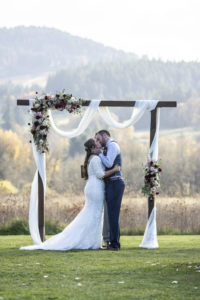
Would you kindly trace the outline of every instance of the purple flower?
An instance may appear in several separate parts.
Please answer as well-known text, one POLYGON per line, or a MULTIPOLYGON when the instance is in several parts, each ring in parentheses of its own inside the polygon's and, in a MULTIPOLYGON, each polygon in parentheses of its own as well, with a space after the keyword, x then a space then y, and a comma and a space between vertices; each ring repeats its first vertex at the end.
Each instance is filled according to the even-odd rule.
POLYGON ((60 103, 56 103, 55 106, 56 110, 57 109, 61 108, 60 103))
POLYGON ((37 127, 40 123, 37 121, 34 122, 35 127, 37 127))
POLYGON ((32 129, 31 132, 34 136, 36 134, 36 130, 34 129, 32 129))
POLYGON ((59 103, 61 107, 65 107, 66 105, 64 101, 60 101, 60 103, 59 103))

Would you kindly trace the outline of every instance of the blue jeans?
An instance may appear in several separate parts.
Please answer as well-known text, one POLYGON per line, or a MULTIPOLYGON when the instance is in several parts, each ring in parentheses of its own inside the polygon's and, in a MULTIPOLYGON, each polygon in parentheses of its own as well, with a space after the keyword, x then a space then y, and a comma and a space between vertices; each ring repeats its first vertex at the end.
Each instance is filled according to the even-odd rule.
POLYGON ((122 199, 125 187, 125 184, 123 180, 117 180, 106 183, 105 188, 107 205, 109 222, 110 230, 110 243, 111 247, 118 248, 120 248, 120 235, 119 218, 122 199))

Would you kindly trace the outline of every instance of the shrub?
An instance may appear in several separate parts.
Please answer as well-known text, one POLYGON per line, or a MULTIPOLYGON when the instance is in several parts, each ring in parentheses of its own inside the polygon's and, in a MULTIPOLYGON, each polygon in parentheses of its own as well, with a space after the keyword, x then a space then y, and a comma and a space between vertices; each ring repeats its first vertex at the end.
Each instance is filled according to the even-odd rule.
MULTIPOLYGON (((28 221, 20 219, 15 219, 8 223, 0 226, 0 235, 28 235, 30 234, 29 229, 28 221)), ((59 233, 63 229, 58 223, 54 223, 50 221, 46 220, 48 221, 45 221, 45 233, 48 235, 53 235, 59 233)))
POLYGON ((13 220, 10 222, 1 226, 0 229, 0 235, 19 235, 23 234, 24 235, 28 235, 29 233, 29 229, 28 222, 24 220, 20 219, 15 219, 17 220, 13 220))
POLYGON ((58 233, 62 231, 64 229, 57 223, 58 222, 54 223, 48 220, 46 220, 45 223, 45 233, 48 235, 53 235, 58 233))

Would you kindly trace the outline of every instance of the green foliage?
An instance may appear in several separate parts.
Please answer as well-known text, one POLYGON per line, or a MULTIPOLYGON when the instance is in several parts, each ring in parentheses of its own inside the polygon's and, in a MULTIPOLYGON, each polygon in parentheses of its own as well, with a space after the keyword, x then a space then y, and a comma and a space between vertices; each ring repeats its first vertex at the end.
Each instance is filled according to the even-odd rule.
POLYGON ((199 94, 200 83, 196 81, 197 76, 200 76, 200 63, 186 62, 175 63, 171 62, 163 62, 159 60, 130 60, 127 62, 115 63, 104 63, 92 65, 88 65, 84 67, 73 68, 59 71, 49 77, 46 87, 47 91, 52 91, 60 90, 66 86, 66 81, 68 84, 67 89, 72 92, 78 97, 88 97, 88 95, 92 98, 98 97, 108 99, 128 99, 132 98, 133 100, 140 99, 159 99, 165 101, 179 101, 184 102, 193 96, 193 92, 196 92, 198 96, 199 94), (189 76, 191 80, 187 80, 189 76))
POLYGON ((54 223, 48 220, 46 220, 45 223, 45 233, 48 235, 53 235, 58 233, 62 231, 63 230, 63 226, 62 228, 58 223, 54 223))
MULTIPOLYGON (((0 226, 0 235, 29 235, 29 227, 28 222, 27 220, 17 219, 15 220, 13 220, 7 224, 4 224, 0 226)), ((46 220, 45 223, 45 233, 48 235, 53 235, 58 233, 62 231, 63 228, 57 223, 54 223, 48 220, 46 220)))
POLYGON ((0 251, 1 261, 0 284, 0 296, 4 299, 39 299, 43 300, 50 299, 65 299, 76 300, 82 299, 109 300, 136 299, 140 300, 159 299, 163 300, 166 299, 172 300, 177 299, 200 299, 199 278, 199 255, 200 241, 199 236, 159 236, 158 239, 160 248, 154 250, 140 249, 139 246, 143 237, 129 237, 123 236, 121 239, 121 249, 119 252, 95 250, 53 251, 20 251, 19 247, 32 244, 31 238, 23 236, 5 236, 0 238, 0 251))
POLYGON ((6 224, 0 226, 0 235, 28 235, 29 233, 29 231, 28 222, 24 220, 18 219, 11 221, 10 223, 6 224))

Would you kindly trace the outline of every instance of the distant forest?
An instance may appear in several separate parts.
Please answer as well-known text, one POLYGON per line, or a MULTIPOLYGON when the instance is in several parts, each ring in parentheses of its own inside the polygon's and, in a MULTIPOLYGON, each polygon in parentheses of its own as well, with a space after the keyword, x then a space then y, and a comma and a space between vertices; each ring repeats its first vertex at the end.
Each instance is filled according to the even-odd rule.
MULTIPOLYGON (((12 129, 16 124, 25 125, 24 116, 20 109, 16 107, 16 99, 22 97, 33 97, 35 91, 41 92, 45 90, 45 92, 54 93, 59 90, 65 89, 67 93, 71 93, 75 96, 85 99, 122 99, 126 100, 157 99, 163 101, 177 101, 178 105, 178 109, 161 109, 161 124, 162 128, 175 128, 192 127, 199 130, 200 124, 200 63, 187 63, 183 62, 179 63, 165 63, 158 61, 139 60, 125 63, 110 63, 90 65, 74 68, 70 68, 56 72, 54 75, 50 75, 45 89, 38 86, 26 87, 9 83, 0 85, 0 126, 5 129, 12 129)), ((117 114, 121 120, 129 118, 131 110, 117 108, 112 111, 117 114)), ((136 129, 145 129, 149 127, 149 118, 140 120, 136 125, 136 129)))
MULTIPOLYGON (((0 175, 0 180, 8 180, 21 190, 31 182, 35 168, 29 142, 30 136, 27 123, 31 120, 26 108, 16 107, 16 98, 33 98, 36 91, 40 93, 44 92, 53 93, 63 89, 77 97, 88 99, 99 98, 97 99, 128 100, 155 99, 163 101, 177 101, 179 107, 171 109, 161 109, 161 129, 173 129, 182 128, 182 134, 164 136, 159 139, 159 146, 160 156, 163 160, 163 193, 170 196, 179 195, 197 195, 200 191, 199 181, 200 177, 199 169, 200 165, 199 155, 200 125, 200 62, 165 62, 158 60, 149 60, 146 56, 140 59, 134 54, 127 53, 110 48, 86 39, 82 39, 54 29, 29 27, 18 27, 12 29, 0 28, 0 79, 6 79, 5 83, 0 85, 0 154, 1 158, 0 175), (49 74, 45 88, 35 84, 31 86, 13 84, 12 77, 18 76, 38 76, 44 72, 49 74), (190 137, 184 135, 185 127, 190 127, 190 137)), ((59 139, 53 135, 50 140, 52 150, 48 156, 48 187, 60 193, 81 193, 85 183, 80 177, 80 167, 84 158, 83 142, 101 127, 98 118, 91 127, 79 137, 72 139, 59 139), (76 160, 76 170, 73 164, 76 160)), ((132 194, 140 193, 143 177, 142 163, 146 160, 149 133, 143 136, 145 142, 135 138, 135 128, 131 127, 124 131, 112 130, 113 137, 119 141, 124 156, 124 167, 123 172, 127 183, 126 192, 132 194)), ((112 110, 121 121, 130 117, 131 109, 121 109, 117 108, 112 110)), ((145 115, 134 127, 138 129, 149 130, 149 114, 145 115)), ((58 116, 57 120, 61 122, 63 118, 58 116)))
POLYGON ((0 28, 0 78, 4 77, 20 75, 37 75, 42 73, 59 70, 70 65, 74 67, 80 65, 84 65, 90 63, 119 61, 125 61, 129 59, 137 59, 136 55, 132 53, 126 53, 90 40, 70 35, 70 34, 56 29, 43 27, 26 27, 22 26, 9 29, 5 28, 0 28))
MULTIPOLYGON (((149 99, 156 99, 164 101, 178 101, 178 109, 168 109, 162 110, 162 128, 172 128, 193 126, 191 127, 199 129, 200 92, 200 63, 196 62, 165 62, 158 60, 150 60, 146 57, 139 59, 135 54, 127 53, 110 48, 86 39, 79 38, 58 30, 49 28, 29 27, 17 27, 12 29, 0 28, 0 78, 8 78, 7 83, 0 85, 0 126, 6 129, 13 129, 14 124, 25 125, 24 117, 20 110, 16 108, 16 99, 20 97, 28 97, 33 94, 36 90, 39 92, 43 91, 53 93, 64 88, 67 92, 71 93, 75 96, 87 99, 97 98, 106 99, 122 99, 126 100, 149 99), (37 85, 26 87, 13 84, 11 78, 20 74, 32 76, 39 75, 43 72, 50 72, 54 71, 53 75, 49 75, 45 89, 37 85)), ((115 109, 114 112, 120 116, 121 120, 128 118, 131 112, 127 110, 115 109)), ((135 126, 140 129, 146 129, 149 125, 149 119, 143 119, 135 126)))

